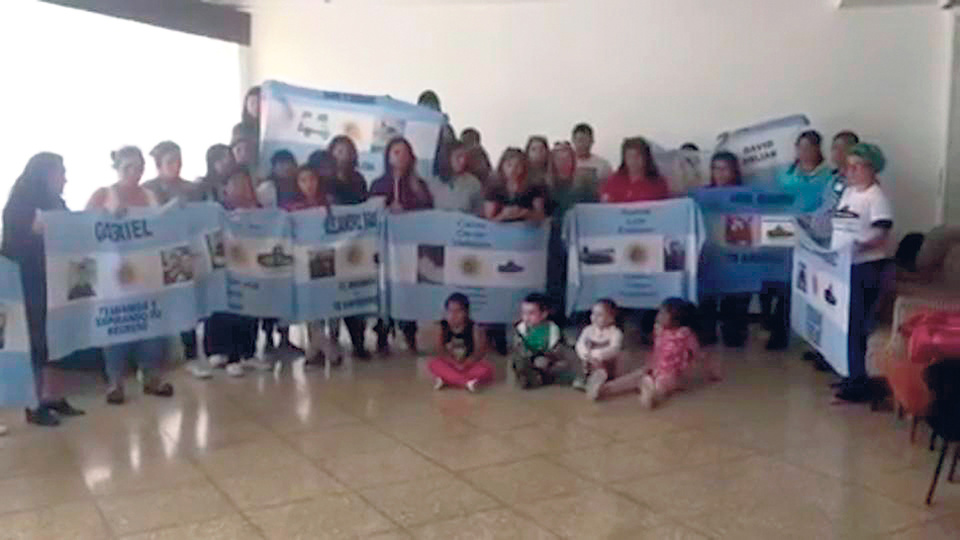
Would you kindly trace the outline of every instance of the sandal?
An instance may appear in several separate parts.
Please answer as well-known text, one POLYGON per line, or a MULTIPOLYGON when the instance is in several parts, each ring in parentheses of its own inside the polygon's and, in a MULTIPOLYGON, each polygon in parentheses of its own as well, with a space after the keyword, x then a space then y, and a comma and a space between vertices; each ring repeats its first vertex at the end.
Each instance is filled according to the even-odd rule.
POLYGON ((162 383, 158 381, 152 381, 144 383, 143 390, 144 394, 160 397, 169 397, 173 396, 174 392, 173 386, 169 383, 162 383))

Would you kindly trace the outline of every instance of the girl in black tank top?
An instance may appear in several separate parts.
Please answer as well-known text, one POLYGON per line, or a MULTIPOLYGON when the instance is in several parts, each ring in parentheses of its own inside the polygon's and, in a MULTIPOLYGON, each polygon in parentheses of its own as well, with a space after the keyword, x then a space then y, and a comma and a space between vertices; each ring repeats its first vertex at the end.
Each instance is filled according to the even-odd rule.
POLYGON ((473 355, 475 350, 473 320, 467 320, 466 324, 460 332, 455 332, 446 320, 441 321, 442 339, 446 351, 457 361, 461 361, 473 355))

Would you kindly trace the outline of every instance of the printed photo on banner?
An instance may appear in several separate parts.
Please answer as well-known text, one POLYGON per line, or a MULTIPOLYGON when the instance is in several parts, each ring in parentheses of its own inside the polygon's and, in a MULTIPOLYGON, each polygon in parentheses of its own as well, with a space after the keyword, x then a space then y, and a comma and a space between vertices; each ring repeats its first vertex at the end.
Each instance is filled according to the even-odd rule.
MULTIPOLYGON (((673 257, 673 264, 677 263, 678 254, 674 250, 684 251, 684 241, 676 239, 672 240, 672 245, 667 243, 663 235, 625 235, 621 236, 591 237, 581 249, 579 257, 583 267, 582 271, 587 274, 658 273, 668 271, 666 261, 668 255, 673 257)), ((681 264, 685 259, 685 252, 679 258, 681 264)))
POLYGON ((7 305, 0 303, 0 350, 6 349, 7 314, 7 305))
POLYGON ((70 261, 68 271, 65 277, 67 278, 67 300, 70 301, 96 297, 96 292, 94 286, 97 280, 97 264, 96 260, 90 257, 84 257, 79 259, 70 261))
POLYGON ((336 256, 336 251, 332 248, 325 248, 323 249, 311 250, 307 252, 309 261, 309 275, 311 280, 330 278, 336 276, 336 266, 335 262, 336 256))
POLYGON ((796 233, 795 230, 795 220, 789 216, 762 216, 760 219, 760 245, 764 246, 779 247, 792 247, 795 242, 796 233))
MULTIPOLYGON (((444 279, 445 259, 445 250, 444 246, 432 245, 419 245, 417 248, 417 283, 442 285, 445 281, 444 279)), ((476 265, 472 265, 471 268, 476 273, 476 265)))
POLYGON ((686 267, 686 241, 682 238, 675 238, 667 237, 664 243, 664 253, 665 271, 670 272, 683 271, 686 267))
POLYGON ((163 268, 163 281, 164 285, 169 285, 193 281, 195 275, 194 266, 194 258, 190 246, 179 246, 161 251, 161 260, 163 268))
POLYGON ((203 236, 206 244, 211 268, 215 270, 220 269, 225 267, 227 263, 226 259, 227 257, 224 233, 221 229, 207 234, 203 236))
POLYGON ((724 241, 726 245, 734 247, 752 247, 755 243, 755 230, 757 222, 757 216, 753 215, 725 215, 724 241))

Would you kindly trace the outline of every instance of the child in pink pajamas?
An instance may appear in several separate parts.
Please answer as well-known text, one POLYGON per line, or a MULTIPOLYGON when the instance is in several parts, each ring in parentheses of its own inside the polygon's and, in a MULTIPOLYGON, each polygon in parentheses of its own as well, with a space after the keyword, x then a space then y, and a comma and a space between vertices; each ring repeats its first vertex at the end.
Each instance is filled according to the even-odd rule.
POLYGON ((440 322, 439 355, 429 361, 428 368, 435 378, 434 388, 438 390, 446 386, 465 388, 471 392, 475 392, 479 386, 493 381, 494 367, 484 359, 486 351, 486 339, 481 329, 469 318, 469 299, 461 293, 454 293, 445 301, 445 318, 440 322))
MULTIPOLYGON (((701 355, 699 342, 695 331, 697 307, 691 303, 678 298, 669 298, 662 304, 657 316, 654 334, 654 348, 651 361, 646 368, 638 370, 605 384, 601 391, 602 395, 616 394, 631 390, 639 390, 641 404, 646 408, 653 408, 671 394, 684 386, 701 355)), ((719 370, 708 358, 703 358, 709 380, 717 380, 721 378, 719 370)))

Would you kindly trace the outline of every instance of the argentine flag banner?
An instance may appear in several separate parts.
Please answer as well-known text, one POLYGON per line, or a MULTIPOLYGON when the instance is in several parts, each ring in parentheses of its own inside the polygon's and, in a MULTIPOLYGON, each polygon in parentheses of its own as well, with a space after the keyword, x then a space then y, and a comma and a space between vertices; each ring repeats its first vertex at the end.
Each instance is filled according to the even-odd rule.
POLYGON ((546 286, 547 243, 549 232, 549 222, 536 225, 524 223, 497 223, 460 213, 431 210, 388 216, 386 221, 384 282, 386 291, 386 312, 396 320, 435 320, 443 310, 446 297, 455 292, 465 293, 471 301, 471 318, 482 323, 509 323, 517 320, 521 299, 533 292, 543 292, 546 286))
POLYGON ((34 407, 37 402, 34 378, 31 362, 30 343, 22 293, 23 289, 18 264, 0 256, 0 407, 34 407))
POLYGON ((680 297, 693 302, 697 300, 697 270, 701 239, 700 218, 695 204, 690 198, 663 201, 622 204, 580 204, 568 213, 565 224, 565 236, 569 250, 567 286, 567 312, 588 311, 597 299, 610 298, 624 308, 639 309, 655 309, 668 297, 680 297))

